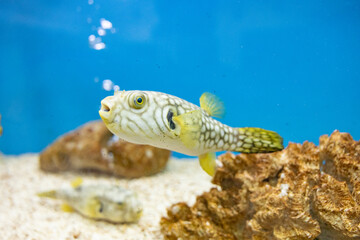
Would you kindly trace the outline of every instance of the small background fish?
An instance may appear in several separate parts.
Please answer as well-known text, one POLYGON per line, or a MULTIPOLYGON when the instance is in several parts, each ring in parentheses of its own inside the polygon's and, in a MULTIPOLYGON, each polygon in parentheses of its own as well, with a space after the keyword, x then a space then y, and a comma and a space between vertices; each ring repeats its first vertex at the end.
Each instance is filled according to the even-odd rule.
POLYGON ((3 131, 3 129, 1 125, 1 113, 0 116, 0 137, 2 135, 3 131))
POLYGON ((209 93, 204 93, 200 99, 200 107, 174 96, 159 92, 145 91, 121 91, 115 92, 114 96, 110 96, 102 100, 99 114, 110 131, 122 138, 130 142, 141 144, 146 144, 179 152, 185 154, 199 157, 201 167, 210 175, 213 175, 216 167, 215 160, 216 159, 215 152, 220 151, 233 151, 247 153, 262 153, 278 151, 283 149, 283 139, 275 132, 266 130, 259 128, 235 128, 225 125, 211 117, 222 117, 225 112, 223 103, 214 95, 209 93))
POLYGON ((136 194, 129 190, 113 185, 82 185, 82 179, 80 178, 72 181, 72 187, 56 190, 52 190, 36 194, 41 197, 45 197, 63 200, 62 210, 66 212, 71 212, 75 210, 85 216, 97 220, 104 220, 116 223, 135 222, 142 216, 142 206, 136 194))

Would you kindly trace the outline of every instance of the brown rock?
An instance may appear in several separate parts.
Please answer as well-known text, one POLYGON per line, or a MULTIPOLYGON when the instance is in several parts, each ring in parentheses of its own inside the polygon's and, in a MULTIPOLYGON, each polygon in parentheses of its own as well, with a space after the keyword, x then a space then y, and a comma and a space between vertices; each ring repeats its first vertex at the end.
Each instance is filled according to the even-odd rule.
POLYGON ((183 203, 176 204, 168 209, 168 216, 161 219, 161 226, 165 239, 322 239, 360 239, 360 171, 360 143, 353 140, 349 134, 336 131, 330 136, 321 136, 319 148, 311 143, 297 144, 291 143, 284 151, 267 154, 244 154, 236 155, 227 153, 219 157, 221 164, 217 169, 213 181, 218 187, 198 197, 194 206, 190 207, 183 203))
POLYGON ((101 121, 96 121, 85 124, 76 130, 62 136, 44 150, 40 155, 40 168, 45 171, 54 172, 72 170, 93 170, 115 175, 121 177, 132 178, 150 175, 157 173, 164 169, 171 153, 167 150, 161 149, 146 145, 138 145, 120 140, 111 133, 101 121))

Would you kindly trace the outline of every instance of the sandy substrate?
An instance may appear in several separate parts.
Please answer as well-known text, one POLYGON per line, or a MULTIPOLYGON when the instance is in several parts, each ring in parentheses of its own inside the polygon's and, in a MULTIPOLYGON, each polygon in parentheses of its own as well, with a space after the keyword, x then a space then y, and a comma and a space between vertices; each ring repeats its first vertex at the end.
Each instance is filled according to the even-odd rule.
POLYGON ((74 239, 103 239, 127 239, 162 239, 159 226, 160 217, 166 215, 166 208, 175 202, 183 201, 193 204, 197 195, 211 188, 210 178, 200 168, 197 161, 171 159, 165 171, 154 176, 131 180, 119 179, 113 177, 90 173, 63 173, 59 174, 45 173, 38 169, 38 155, 23 155, 16 157, 0 157, 0 190, 1 194, 0 211, 0 233, 1 239, 34 239, 38 240, 59 239, 69 240, 74 239), (65 213, 60 208, 61 202, 56 200, 39 198, 35 193, 64 186, 68 186, 71 180, 79 176, 84 179, 84 183, 114 183, 137 192, 143 204, 143 216, 137 224, 115 224, 87 219, 76 213, 65 213))

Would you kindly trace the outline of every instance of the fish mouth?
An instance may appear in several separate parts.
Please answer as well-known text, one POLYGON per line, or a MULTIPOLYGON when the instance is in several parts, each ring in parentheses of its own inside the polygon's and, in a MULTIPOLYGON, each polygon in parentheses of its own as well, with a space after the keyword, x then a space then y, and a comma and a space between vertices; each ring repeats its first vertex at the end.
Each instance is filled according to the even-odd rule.
POLYGON ((105 103, 102 103, 101 106, 101 111, 105 112, 109 112, 110 111, 110 107, 107 107, 109 106, 105 103))
POLYGON ((101 101, 101 107, 99 111, 99 114, 102 119, 105 123, 108 123, 112 121, 113 119, 113 100, 112 102, 113 97, 111 96, 109 97, 107 97, 101 101))

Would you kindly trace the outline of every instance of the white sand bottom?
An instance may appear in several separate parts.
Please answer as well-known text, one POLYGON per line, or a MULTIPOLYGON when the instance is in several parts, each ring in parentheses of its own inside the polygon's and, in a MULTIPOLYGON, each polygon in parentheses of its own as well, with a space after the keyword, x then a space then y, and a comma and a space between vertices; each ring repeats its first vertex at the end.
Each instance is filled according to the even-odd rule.
POLYGON ((38 155, 31 154, 14 157, 5 157, 0 155, 0 233, 1 239, 32 239, 36 240, 61 239, 67 240, 76 239, 92 240, 105 239, 137 240, 144 239, 162 239, 159 223, 161 217, 166 215, 166 208, 175 203, 183 201, 193 205, 197 195, 209 190, 212 186, 210 177, 201 170, 197 161, 191 160, 181 160, 171 159, 168 164, 166 170, 159 174, 153 176, 130 180, 114 178, 114 177, 88 173, 80 174, 75 172, 57 173, 46 173, 38 169, 38 155), (61 211, 61 201, 36 197, 36 193, 69 185, 70 181, 79 176, 84 179, 84 184, 91 183, 114 183, 137 192, 143 204, 143 215, 137 224, 112 224, 107 222, 91 220, 76 213, 69 213, 61 211))

